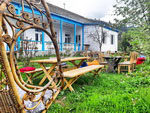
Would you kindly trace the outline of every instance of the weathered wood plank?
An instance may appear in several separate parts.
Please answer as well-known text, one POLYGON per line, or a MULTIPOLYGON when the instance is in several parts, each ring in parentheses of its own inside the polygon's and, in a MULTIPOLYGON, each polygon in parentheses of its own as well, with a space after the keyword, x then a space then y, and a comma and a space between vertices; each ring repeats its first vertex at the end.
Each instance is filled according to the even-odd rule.
POLYGON ((69 71, 63 73, 64 77, 72 78, 86 73, 97 69, 105 67, 102 65, 91 65, 93 66, 89 66, 81 68, 76 69, 69 71))

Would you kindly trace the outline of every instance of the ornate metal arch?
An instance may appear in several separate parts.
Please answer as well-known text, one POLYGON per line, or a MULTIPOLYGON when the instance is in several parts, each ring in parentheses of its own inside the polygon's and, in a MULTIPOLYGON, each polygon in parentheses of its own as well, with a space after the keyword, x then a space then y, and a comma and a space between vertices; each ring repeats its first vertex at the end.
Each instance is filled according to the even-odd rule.
POLYGON ((37 2, 36 0, 20 0, 21 8, 21 12, 20 14, 16 14, 16 9, 11 0, 4 0, 0 1, 0 59, 2 71, 2 74, 0 75, 4 75, 1 80, 0 85, 0 87, 2 83, 9 87, 5 88, 7 87, 0 88, 2 89, 9 92, 7 93, 11 95, 11 100, 15 103, 17 111, 24 112, 28 110, 32 110, 35 109, 41 102, 45 107, 46 108, 42 111, 46 113, 46 111, 52 103, 63 87, 64 85, 61 66, 61 60, 59 54, 59 50, 57 42, 51 16, 50 15, 50 11, 47 4, 46 4, 45 0, 41 0, 37 2), (17 61, 14 54, 14 50, 16 42, 19 36, 25 31, 32 28, 37 28, 45 32, 50 38, 53 43, 58 62, 56 71, 54 73, 53 79, 51 80, 44 86, 37 86, 26 83, 23 79, 18 68, 17 61), (29 108, 23 103, 28 100, 36 103, 34 107, 30 108, 29 108), (52 97, 46 100, 43 99, 45 94, 49 89, 52 93, 52 97), (20 98, 18 90, 18 87, 25 92, 23 98, 20 98), (27 13, 24 9, 25 5, 29 7, 31 11, 31 14, 27 13), (9 46, 10 50, 10 54, 7 54, 5 46, 6 43, 9 46), (58 79, 57 81, 58 83, 56 87, 51 84, 53 80, 54 79, 58 79), (12 35, 10 35, 10 31, 9 31, 7 26, 11 27, 12 35), (36 10, 40 16, 36 17, 35 12, 36 10), (14 19, 15 23, 11 21, 14 19), (47 30, 50 29, 50 32, 47 30), (38 95, 38 98, 35 97, 38 95))

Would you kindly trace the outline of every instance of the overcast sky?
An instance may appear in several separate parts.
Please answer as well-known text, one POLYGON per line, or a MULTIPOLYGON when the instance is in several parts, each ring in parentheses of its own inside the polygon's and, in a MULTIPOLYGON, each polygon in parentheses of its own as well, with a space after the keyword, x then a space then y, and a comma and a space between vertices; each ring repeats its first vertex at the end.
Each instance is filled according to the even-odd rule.
POLYGON ((114 18, 113 13, 113 6, 116 2, 116 0, 47 0, 47 2, 48 2, 55 5, 60 7, 63 8, 64 8, 64 2, 65 4, 65 9, 78 14, 88 18, 96 19, 95 18, 99 19, 99 18, 107 22, 110 21, 112 22, 114 18))

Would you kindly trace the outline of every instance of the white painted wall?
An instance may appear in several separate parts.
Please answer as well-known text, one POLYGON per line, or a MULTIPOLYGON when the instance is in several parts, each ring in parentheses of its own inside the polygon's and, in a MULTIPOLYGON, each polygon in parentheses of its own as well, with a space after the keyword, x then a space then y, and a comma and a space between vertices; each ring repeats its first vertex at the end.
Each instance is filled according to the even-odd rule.
MULTIPOLYGON (((28 29, 28 30, 24 32, 24 39, 26 39, 30 40, 30 39, 35 41, 35 33, 36 35, 35 29, 28 29)), ((37 50, 42 50, 42 43, 41 42, 37 42, 36 45, 36 47, 39 49, 37 50)), ((40 37, 39 36, 39 41, 40 41, 40 37)), ((32 44, 32 43, 31 42, 31 44, 32 44)))
POLYGON ((70 34, 71 38, 71 43, 74 43, 74 27, 72 26, 63 26, 63 44, 65 41, 65 34, 70 34))
MULTIPOLYGON (((82 50, 82 27, 78 26, 77 25, 76 35, 80 35, 80 50, 82 50)), ((77 45, 76 49, 78 52, 79 48, 78 50, 78 45, 77 45)))
POLYGON ((55 32, 57 32, 57 41, 59 44, 60 40, 60 25, 58 24, 54 24, 55 32))
MULTIPOLYGON (((102 45, 102 52, 111 51, 113 52, 118 51, 118 33, 111 30, 109 30, 105 28, 104 27, 104 31, 108 33, 107 34, 106 43, 102 45), (114 43, 112 46, 111 41, 111 35, 114 35, 114 43)), ((99 46, 98 42, 96 42, 91 38, 93 37, 89 37, 90 34, 96 31, 95 28, 95 26, 85 26, 84 29, 85 27, 84 32, 84 43, 86 44, 90 44, 89 50, 95 51, 99 51, 99 46)))
POLYGON ((24 32, 24 39, 30 39, 35 40, 35 29, 30 29, 24 32))
MULTIPOLYGON (((118 50, 118 33, 104 28, 104 31, 108 32, 107 33, 106 44, 103 44, 102 46, 102 50, 103 52, 108 51, 109 51, 109 50, 113 52, 118 50), (114 43, 112 46, 111 41, 111 35, 114 35, 114 43)), ((86 44, 90 44, 90 46, 89 50, 95 51, 99 51, 98 43, 94 41, 90 36, 89 38, 89 34, 92 32, 95 32, 95 27, 93 26, 85 26, 84 33, 84 43, 86 44)), ((71 42, 74 43, 74 27, 73 25, 69 26, 65 26, 64 24, 63 29, 63 44, 65 41, 65 35, 66 33, 70 34, 71 38, 71 42)), ((26 39, 27 36, 28 38, 29 39, 35 40, 35 29, 30 29, 26 31, 24 33, 25 39, 26 39)), ((55 30, 57 33, 57 41, 60 42, 60 25, 58 24, 54 24, 55 30)), ((81 37, 81 41, 80 43, 82 44, 82 27, 78 26, 77 27, 76 35, 80 35, 81 37)), ((45 42, 45 50, 48 50, 49 47, 53 48, 53 44, 46 44, 45 42)), ((50 38, 46 35, 46 34, 45 32, 45 36, 44 40, 46 41, 50 41, 51 42, 50 38)), ((38 43, 38 50, 42 50, 42 43, 38 43)), ((73 45, 69 45, 73 50, 74 45, 72 44, 73 45)), ((82 45, 81 44, 80 46, 80 50, 82 49, 82 45)), ((78 49, 78 44, 76 49, 77 51, 78 49)))
MULTIPOLYGON (((63 39, 63 43, 65 43, 65 34, 70 34, 71 38, 71 43, 73 44, 66 44, 62 46, 65 48, 66 48, 65 46, 69 46, 67 47, 69 50, 70 47, 73 52, 74 50, 74 43, 73 45, 74 41, 74 26, 73 24, 63 23, 63 33, 62 35, 63 39)), ((30 40, 30 39, 34 41, 36 40, 36 33, 35 29, 28 29, 30 30, 26 30, 23 34, 25 41, 26 39, 30 40)), ((57 31, 57 40, 59 45, 60 41, 60 25, 58 20, 57 23, 56 21, 54 25, 55 31, 56 33, 57 31)), ((80 35, 81 37, 81 42, 80 42, 82 45, 82 27, 78 26, 76 26, 76 35, 80 35)), ((52 44, 48 43, 45 43, 45 50, 49 50, 49 48, 54 48, 53 44, 51 43, 52 44)), ((51 42, 51 40, 45 32, 44 37, 45 35, 44 40, 44 41, 51 42)), ((42 50, 42 42, 37 42, 37 44, 38 50, 42 50)), ((11 28, 7 25, 8 26, 9 34, 12 35, 12 33, 11 28)), ((16 21, 16 20, 12 20, 12 21, 15 25, 16 21)), ((76 50, 78 50, 78 46, 77 44, 76 50)), ((82 47, 80 44, 80 49, 81 51, 82 47)), ((41 41, 40 38, 39 36, 39 41, 41 41)), ((33 42, 29 43, 32 45, 33 42)), ((50 31, 48 28, 47 30, 50 32, 50 31)), ((5 46, 7 49, 6 43, 5 46)))

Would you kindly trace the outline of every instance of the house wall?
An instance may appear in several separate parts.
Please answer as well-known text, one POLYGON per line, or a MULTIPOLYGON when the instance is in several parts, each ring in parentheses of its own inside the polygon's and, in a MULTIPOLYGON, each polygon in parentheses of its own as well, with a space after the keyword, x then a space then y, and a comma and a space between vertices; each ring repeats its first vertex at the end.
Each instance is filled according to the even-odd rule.
MULTIPOLYGON (((118 33, 114 31, 104 28, 103 27, 104 32, 107 32, 106 43, 104 44, 102 44, 102 52, 110 51, 114 52, 118 50, 118 33), (111 35, 115 36, 114 37, 114 43, 112 46, 111 41, 111 35)), ((99 51, 99 46, 98 42, 94 41, 92 37, 88 36, 92 33, 95 33, 96 31, 96 30, 95 26, 91 26, 92 25, 88 26, 83 27, 85 28, 84 31, 84 40, 85 44, 90 44, 89 50, 95 51, 99 51)))
MULTIPOLYGON (((36 40, 35 37, 36 34, 35 29, 30 29, 24 32, 24 39, 26 40, 30 40, 35 41, 36 40)), ((33 44, 34 43, 37 48, 39 49, 37 50, 42 50, 42 42, 31 42, 31 44, 33 44)), ((38 40, 38 41, 42 41, 41 40, 40 35, 38 40)), ((41 34, 40 32, 39 36, 40 34, 41 34)), ((34 45, 32 45, 32 46, 33 46, 34 45)))
POLYGON ((80 41, 77 45, 76 48, 77 46, 76 50, 78 51, 82 51, 82 35, 83 37, 82 32, 82 27, 81 26, 77 26, 77 28, 76 35, 80 35, 80 41))
MULTIPOLYGON (((69 24, 71 25, 66 26, 68 25, 63 25, 63 30, 62 34, 63 38, 62 44, 63 42, 63 47, 64 51, 66 49, 71 49, 71 51, 74 51, 74 25, 69 24), (71 39, 71 43, 69 44, 65 44, 65 34, 70 34, 71 39)), ((24 39, 30 39, 34 41, 36 40, 35 38, 35 34, 38 32, 35 32, 35 29, 30 29, 24 32, 24 39)), ((52 43, 50 42, 52 42, 48 35, 45 33, 44 32, 45 49, 46 51, 50 49, 54 49, 54 47, 52 43)), ((55 32, 57 32, 57 36, 56 34, 57 38, 58 44, 62 43, 60 41, 60 24, 58 23, 56 23, 54 24, 55 32)), ((77 26, 76 29, 76 35, 80 35, 81 37, 80 45, 82 42, 82 28, 79 26, 77 26)), ((40 42, 36 42, 37 44, 38 50, 42 50, 42 43, 40 42)), ((80 47, 79 49, 78 47, 78 43, 76 49, 77 51, 83 49, 80 47)), ((48 28, 47 30, 50 32, 48 28)), ((39 37, 39 41, 41 41, 40 39, 39 37)))
MULTIPOLYGON (((69 50, 74 51, 74 25, 72 24, 67 24, 66 26, 66 23, 63 23, 63 30, 62 34, 63 38, 62 42, 63 44, 63 50, 67 49, 71 49, 69 50), (65 34, 70 34, 71 40, 72 41, 68 44, 65 43, 65 34)), ((82 27, 78 26, 76 26, 76 35, 80 35, 80 47, 77 46, 79 46, 77 43, 76 47, 76 50, 79 51, 83 48, 81 48, 82 40, 82 27)), ((57 39, 59 45, 60 42, 60 24, 58 23, 57 25, 56 23, 54 24, 55 30, 57 33, 57 39)), ((45 35, 45 39, 46 41, 50 41, 50 40, 47 35, 45 35)), ((47 46, 46 49, 47 51, 47 46)))
POLYGON ((74 30, 73 26, 63 26, 63 43, 65 43, 65 34, 70 34, 71 39, 71 43, 74 43, 74 30))
MULTIPOLYGON (((106 44, 103 44, 102 46, 102 50, 103 52, 108 51, 109 51, 109 50, 113 52, 118 50, 118 33, 114 31, 106 29, 105 27, 104 30, 105 31, 107 32, 106 44), (114 43, 112 46, 111 41, 111 35, 114 35, 114 43)), ((90 36, 89 38, 90 33, 95 32, 95 26, 89 25, 91 26, 87 26, 87 24, 84 28, 84 44, 90 44, 90 46, 89 50, 95 51, 99 51, 99 47, 98 43, 94 41, 90 36)), ((67 50, 68 49, 70 48, 73 52, 74 50, 74 25, 68 25, 70 26, 63 25, 63 43, 65 43, 65 35, 66 33, 70 34, 71 38, 71 43, 73 44, 69 44, 66 46, 68 46, 67 50)), ((30 29, 24 32, 24 39, 28 39, 27 38, 35 41, 36 40, 35 37, 35 33, 36 35, 35 29, 30 29)), ((55 28, 55 32, 57 32, 57 39, 59 45, 60 42, 60 25, 59 23, 55 23, 54 26, 55 28)), ((80 35, 81 36, 80 39, 80 44, 82 44, 82 27, 78 26, 76 26, 76 35, 80 35)), ((45 45, 45 50, 49 50, 49 48, 53 49, 54 48, 52 43, 44 43, 45 45)), ((44 35, 44 41, 49 42, 51 42, 50 38, 45 34, 44 35)), ((42 44, 41 42, 37 42, 37 44, 38 50, 42 50, 42 44)), ((78 51, 82 50, 81 45, 79 47, 77 43, 76 47, 76 51, 78 51)), ((63 44, 63 48, 65 51, 65 48, 66 44, 63 44)), ((9 28, 7 28, 11 30, 8 31, 11 31, 12 30, 9 28)), ((41 41, 40 38, 39 41, 41 41)), ((12 34, 11 32, 9 33, 12 34)))

